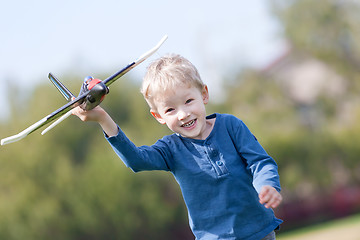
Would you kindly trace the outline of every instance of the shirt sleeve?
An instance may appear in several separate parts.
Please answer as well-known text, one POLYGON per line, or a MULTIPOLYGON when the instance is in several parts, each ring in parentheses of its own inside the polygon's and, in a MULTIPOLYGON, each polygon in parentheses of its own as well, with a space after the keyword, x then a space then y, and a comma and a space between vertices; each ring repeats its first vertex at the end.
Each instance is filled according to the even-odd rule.
POLYGON ((117 155, 119 156, 126 166, 130 168, 135 172, 147 170, 161 170, 168 171, 170 170, 166 159, 169 159, 169 152, 166 151, 166 145, 165 141, 159 140, 152 146, 142 146, 138 147, 132 142, 129 139, 122 130, 118 127, 119 130, 117 136, 108 137, 105 133, 105 137, 110 144, 117 155))
POLYGON ((277 191, 281 191, 278 169, 277 165, 273 158, 267 154, 256 138, 250 131, 246 125, 240 120, 239 121, 236 126, 235 132, 236 132, 235 139, 236 137, 237 148, 238 152, 243 160, 246 162, 247 166, 253 177, 253 184, 258 194, 263 186, 268 185, 274 187, 277 191))

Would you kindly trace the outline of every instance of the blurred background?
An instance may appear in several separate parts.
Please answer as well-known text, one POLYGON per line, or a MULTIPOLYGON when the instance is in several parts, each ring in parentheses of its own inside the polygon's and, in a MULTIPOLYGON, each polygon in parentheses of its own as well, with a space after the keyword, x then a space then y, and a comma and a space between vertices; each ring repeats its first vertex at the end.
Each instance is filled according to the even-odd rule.
MULTIPOLYGON (((231 113, 243 120, 269 153, 278 163, 284 202, 275 212, 284 221, 278 239, 315 239, 314 227, 332 234, 327 239, 360 239, 360 147, 360 126, 357 122, 360 118, 360 31, 359 2, 354 0, 257 0, 245 2, 232 0, 223 2, 186 0, 176 3, 163 0, 145 1, 69 1, 19 0, 1 3, 0 27, 1 31, 0 58, 0 139, 16 134, 63 105, 65 100, 46 78, 50 71, 66 84, 71 91, 77 93, 84 77, 90 75, 103 79, 117 71, 152 47, 167 33, 169 38, 156 54, 112 85, 109 93, 102 105, 137 145, 149 145, 170 132, 151 117, 139 89, 147 64, 153 59, 170 52, 179 53, 192 61, 209 87, 211 102, 208 106, 208 112, 231 113), (348 238, 333 231, 335 221, 344 221, 337 226, 345 227, 348 238)), ((187 213, 177 184, 170 173, 156 172, 131 173, 117 157, 103 137, 101 129, 94 123, 84 123, 72 116, 44 136, 36 132, 19 142, 0 147, 0 239, 194 239, 187 224, 187 213)))

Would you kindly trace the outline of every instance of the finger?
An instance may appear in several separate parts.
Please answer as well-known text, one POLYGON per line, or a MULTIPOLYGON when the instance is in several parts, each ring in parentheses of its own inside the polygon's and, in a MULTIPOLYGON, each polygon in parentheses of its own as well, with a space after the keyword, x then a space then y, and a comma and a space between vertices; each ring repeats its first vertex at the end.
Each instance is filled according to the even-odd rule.
POLYGON ((266 208, 275 208, 280 204, 280 200, 278 199, 274 199, 270 201, 266 204, 265 205, 266 208))
POLYGON ((282 196, 278 193, 276 194, 274 194, 269 200, 266 204, 265 207, 270 208, 270 207, 272 208, 276 208, 280 204, 282 200, 282 196))
POLYGON ((260 198, 260 202, 261 204, 265 204, 266 203, 270 200, 271 196, 268 192, 267 194, 263 194, 260 198))
POLYGON ((79 109, 79 107, 76 107, 71 110, 71 111, 73 115, 78 115, 79 109))
POLYGON ((72 115, 74 115, 78 117, 81 121, 86 121, 87 119, 87 115, 86 115, 84 110, 79 107, 75 107, 77 108, 72 109, 72 115))
POLYGON ((276 200, 272 206, 272 208, 275 208, 279 206, 282 201, 282 197, 279 193, 278 199, 277 197, 277 202, 276 200))
POLYGON ((261 190, 260 195, 259 193, 259 198, 262 199, 263 198, 269 193, 270 189, 266 186, 264 186, 261 190))
POLYGON ((271 198, 266 202, 265 207, 268 208, 275 206, 278 200, 277 199, 273 197, 274 198, 271 198))
POLYGON ((276 190, 273 188, 269 186, 264 186, 262 189, 261 193, 259 194, 260 202, 263 204, 268 202, 273 194, 276 190))
POLYGON ((72 114, 75 115, 79 116, 85 113, 85 110, 84 110, 79 106, 72 109, 72 114))

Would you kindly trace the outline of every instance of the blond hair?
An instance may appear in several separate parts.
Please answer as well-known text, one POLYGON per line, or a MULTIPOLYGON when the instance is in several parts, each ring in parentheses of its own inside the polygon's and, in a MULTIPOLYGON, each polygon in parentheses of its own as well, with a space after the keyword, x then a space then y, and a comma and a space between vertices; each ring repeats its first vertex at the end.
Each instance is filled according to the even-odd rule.
POLYGON ((169 90, 175 90, 177 86, 181 86, 196 87, 201 91, 205 85, 202 80, 196 68, 190 61, 183 57, 177 54, 168 54, 154 61, 147 67, 147 71, 144 77, 141 88, 141 92, 151 108, 154 108, 153 100, 159 97, 159 94, 162 94, 169 90))

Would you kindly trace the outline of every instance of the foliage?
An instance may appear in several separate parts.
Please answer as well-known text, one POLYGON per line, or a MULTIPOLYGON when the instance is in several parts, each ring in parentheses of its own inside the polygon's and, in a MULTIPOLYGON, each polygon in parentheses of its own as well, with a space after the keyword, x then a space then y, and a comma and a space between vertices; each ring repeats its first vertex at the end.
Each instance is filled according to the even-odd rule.
MULTIPOLYGON (((186 211, 177 185, 170 174, 157 172, 134 174, 121 163, 104 138, 100 128, 94 123, 83 123, 73 116, 42 137, 37 131, 23 140, 0 148, 0 239, 177 239, 186 239, 191 235, 187 226, 186 211)), ((358 4, 354 1, 323 0, 319 1, 301 0, 273 0, 274 12, 284 27, 284 34, 293 48, 293 53, 314 57, 328 65, 343 77, 349 86, 342 99, 334 99, 321 95, 315 105, 309 106, 317 115, 317 125, 313 129, 303 124, 303 110, 291 100, 278 81, 260 71, 252 69, 244 70, 234 77, 225 90, 227 98, 222 104, 208 106, 208 112, 227 112, 235 115, 243 120, 278 164, 285 199, 308 195, 320 190, 327 191, 342 184, 359 184, 360 127, 358 123, 360 116, 358 91, 360 87, 358 78, 360 45, 358 4), (346 108, 350 109, 350 114, 343 114, 346 108)), ((148 107, 133 82, 122 79, 119 83, 114 84, 102 105, 132 140, 138 145, 151 144, 170 131, 157 123, 148 112, 148 107)), ((1 137, 9 136, 28 126, 63 104, 63 99, 50 84, 37 86, 27 100, 11 99, 11 121, 0 125, 1 137)), ((80 81, 68 76, 69 89, 76 89, 80 81)), ((11 92, 20 91, 12 86, 11 92)))
POLYGON ((359 15, 360 5, 358 1, 324 0, 315 1, 309 0, 272 0, 274 12, 281 22, 284 29, 284 35, 296 52, 297 51, 314 56, 327 64, 349 80, 350 87, 349 92, 358 92, 360 86, 359 82, 360 60, 360 34, 359 30, 360 26, 360 19, 359 15))
MULTIPOLYGON (((19 142, 1 147, 0 167, 0 239, 150 239, 161 239, 174 238, 173 231, 187 231, 186 213, 178 188, 170 174, 150 173, 140 173, 136 175, 124 166, 111 149, 98 126, 92 123, 83 123, 73 116, 43 136, 36 132, 19 142)), ((149 115, 144 102, 136 93, 135 86, 123 80, 122 86, 111 88, 112 93, 104 103, 104 107, 109 109, 120 126, 124 126, 126 132, 135 137, 137 144, 149 141, 150 133, 156 137, 164 132, 163 127, 154 120, 146 117, 145 113, 149 115)), ((47 111, 51 112, 55 106, 61 106, 63 101, 51 86, 39 86, 29 100, 28 111, 22 115, 27 117, 1 127, 1 136, 10 135, 22 128, 40 119, 47 111)), ((15 111, 13 117, 19 117, 15 111)))
POLYGON ((295 103, 290 100, 286 92, 276 82, 260 72, 254 71, 247 71, 240 74, 228 89, 228 99, 225 104, 230 112, 243 120, 269 153, 278 163, 280 176, 286 201, 299 197, 304 197, 319 192, 326 192, 345 184, 355 185, 360 183, 358 173, 360 166, 358 159, 360 152, 357 144, 360 139, 360 129, 357 124, 360 114, 352 113, 351 120, 352 124, 347 124, 337 115, 326 115, 319 119, 316 128, 310 128, 301 121, 302 112, 295 103))
POLYGON ((288 200, 300 196, 305 197, 320 191, 330 191, 340 185, 360 183, 358 173, 360 166, 358 161, 359 151, 356 145, 360 137, 360 129, 357 125, 360 116, 358 108, 359 99, 358 95, 359 55, 360 48, 359 17, 356 10, 360 7, 356 1, 320 0, 322 1, 296 0, 289 1, 273 0, 274 13, 283 25, 284 35, 291 47, 290 55, 318 59, 343 77, 345 86, 348 86, 342 96, 336 98, 326 95, 319 95, 314 105, 302 106, 293 101, 280 82, 272 76, 261 71, 249 69, 239 73, 228 87, 228 98, 224 104, 229 111, 245 121, 268 151, 278 162, 281 179, 285 195, 288 200), (310 127, 304 123, 303 119, 312 117, 317 123, 310 127))

